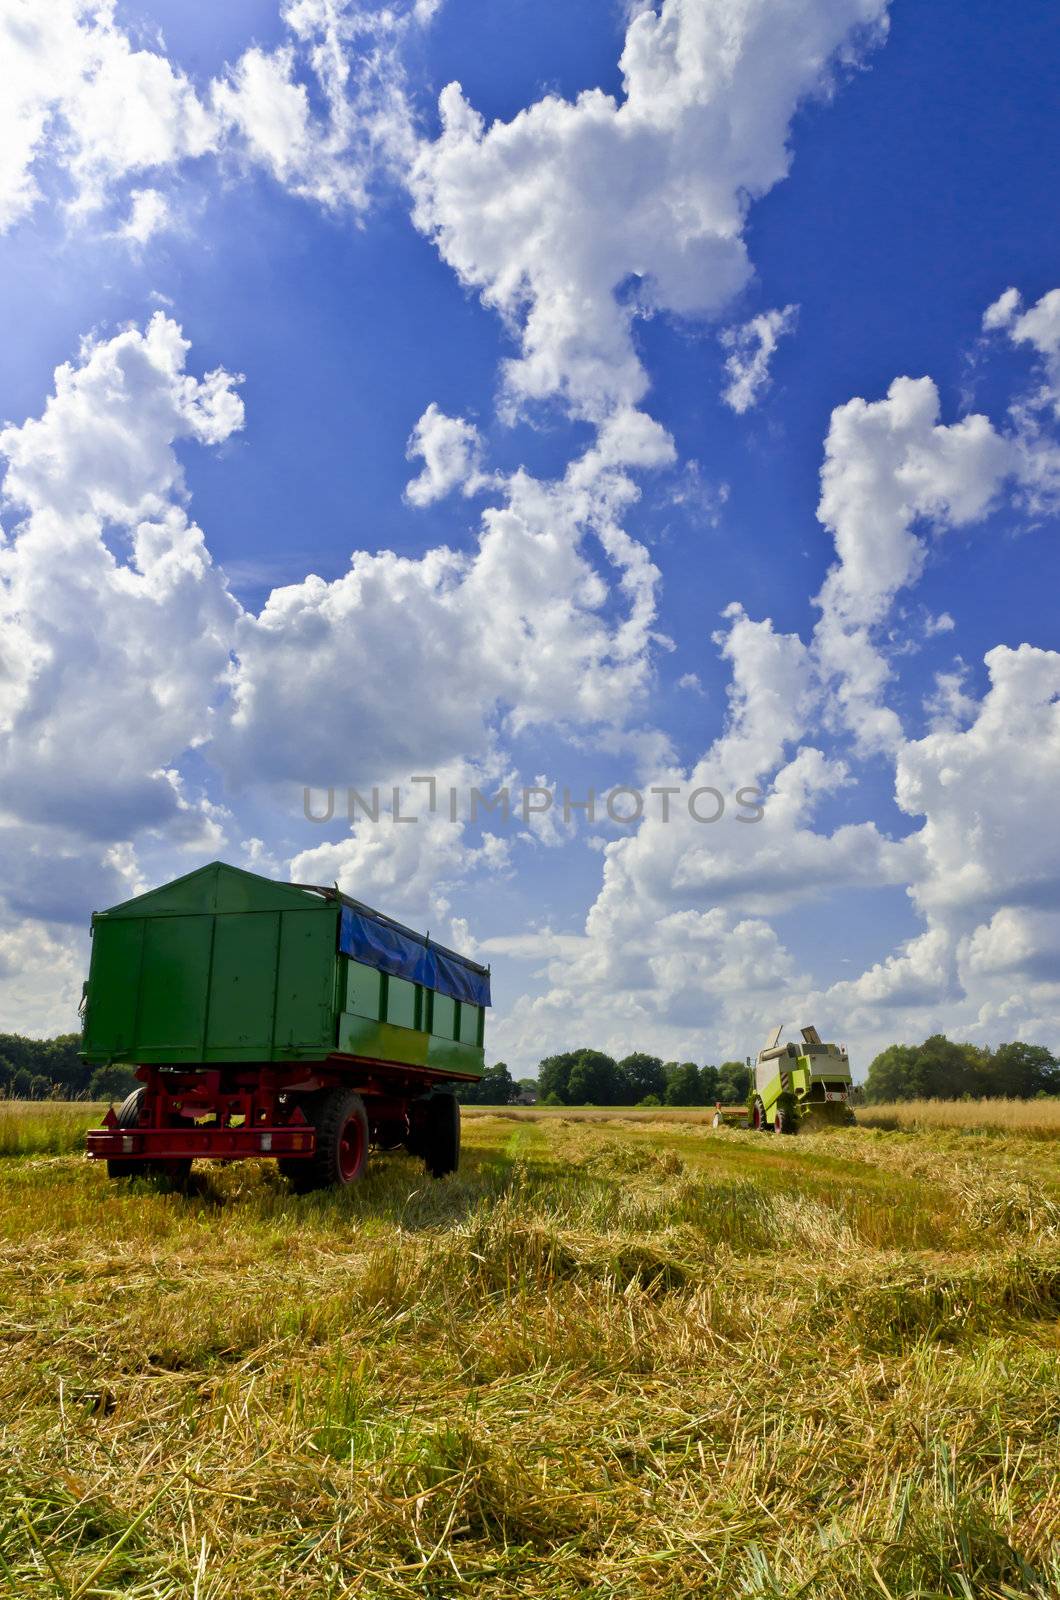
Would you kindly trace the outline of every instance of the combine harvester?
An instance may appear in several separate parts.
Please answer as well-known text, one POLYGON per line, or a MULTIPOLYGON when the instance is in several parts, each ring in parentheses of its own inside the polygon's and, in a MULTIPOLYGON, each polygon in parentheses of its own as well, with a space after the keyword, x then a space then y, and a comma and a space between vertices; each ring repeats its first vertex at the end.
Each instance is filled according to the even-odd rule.
POLYGON ((85 987, 83 1057, 91 1065, 129 1064, 142 1084, 86 1138, 90 1158, 105 1159, 111 1178, 155 1174, 179 1183, 187 1177, 195 1157, 222 1161, 271 1156, 298 1191, 349 1185, 363 1174, 369 1146, 410 1151, 438 1178, 458 1168, 461 1112, 450 1085, 482 1077, 485 1009, 490 1003, 490 971, 333 889, 279 883, 218 862, 92 917, 91 971, 85 987))
POLYGON ((783 1026, 776 1029, 768 1045, 758 1054, 749 1109, 749 1122, 756 1130, 795 1134, 801 1126, 847 1126, 855 1122, 851 1104, 852 1081, 846 1047, 823 1042, 814 1026, 802 1027, 802 1048, 790 1041, 780 1045, 783 1026))

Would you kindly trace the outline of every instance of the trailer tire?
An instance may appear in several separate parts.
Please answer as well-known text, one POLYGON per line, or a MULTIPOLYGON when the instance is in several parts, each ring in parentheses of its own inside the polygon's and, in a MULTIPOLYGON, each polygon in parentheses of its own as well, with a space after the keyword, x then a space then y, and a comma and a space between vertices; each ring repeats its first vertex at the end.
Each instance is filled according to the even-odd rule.
POLYGON ((303 1112, 316 1134, 316 1149, 311 1157, 278 1161, 279 1169, 290 1181, 296 1192, 305 1193, 320 1189, 348 1187, 362 1176, 366 1165, 369 1140, 368 1118, 362 1097, 350 1089, 337 1087, 305 1097, 303 1112))
MULTIPOLYGON (((129 1093, 117 1112, 117 1123, 119 1128, 135 1127, 139 1121, 140 1105, 145 1089, 141 1086, 129 1093)), ((138 1170, 143 1170, 143 1163, 136 1161, 117 1158, 107 1158, 106 1165, 108 1178, 115 1179, 134 1176, 138 1170)))
MULTIPOLYGON (((192 1163, 190 1158, 179 1158, 148 1160, 128 1160, 120 1158, 107 1158, 108 1179, 116 1179, 137 1176, 168 1181, 175 1189, 186 1185, 190 1176, 192 1163)), ((117 1123, 120 1128, 134 1128, 139 1125, 142 1102, 146 1092, 146 1087, 142 1085, 128 1095, 117 1112, 117 1123)))
POLYGON ((413 1153, 421 1155, 428 1171, 434 1178, 441 1178, 457 1170, 459 1164, 461 1137, 459 1103, 454 1094, 443 1091, 434 1091, 427 1097, 423 1107, 424 1114, 418 1129, 413 1153))

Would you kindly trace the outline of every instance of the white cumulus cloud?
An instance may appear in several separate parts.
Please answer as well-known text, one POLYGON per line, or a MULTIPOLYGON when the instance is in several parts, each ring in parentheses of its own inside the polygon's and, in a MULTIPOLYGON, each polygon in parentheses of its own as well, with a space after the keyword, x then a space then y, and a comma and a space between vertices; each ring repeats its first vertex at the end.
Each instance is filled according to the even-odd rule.
POLYGON ((273 591, 260 615, 240 619, 233 712, 220 746, 224 761, 276 781, 321 784, 347 781, 336 769, 337 751, 354 751, 380 778, 428 769, 456 755, 485 760, 502 732, 514 734, 534 724, 562 727, 623 726, 650 683, 657 572, 643 546, 621 528, 621 513, 638 492, 627 474, 609 464, 595 446, 556 482, 541 481, 519 471, 504 484, 499 503, 484 510, 476 550, 468 555, 440 546, 413 560, 387 552, 355 552, 347 573, 330 583, 312 574, 301 583, 273 591), (323 698, 333 701, 329 720, 315 714, 323 698), (330 687, 340 683, 357 687, 335 700, 330 687), (603 563, 593 558, 590 541, 605 554, 603 563))
POLYGON ((471 496, 492 482, 483 472, 483 442, 477 427, 463 418, 447 416, 433 401, 417 422, 407 445, 406 456, 410 461, 421 459, 424 463, 421 472, 406 485, 405 497, 413 506, 424 507, 444 497, 458 487, 465 496, 471 496))
POLYGON ((408 29, 428 24, 438 7, 429 0, 368 10, 342 0, 288 0, 280 7, 289 38, 270 52, 252 44, 216 78, 198 85, 170 61, 160 39, 156 48, 137 48, 118 18, 115 0, 0 0, 0 54, 5 92, 0 99, 0 233, 30 212, 57 167, 70 180, 74 214, 92 213, 132 181, 152 174, 156 185, 131 191, 129 221, 115 232, 141 245, 165 220, 162 208, 171 204, 158 184, 186 163, 208 156, 267 170, 282 186, 329 209, 361 213, 369 203, 372 177, 383 167, 408 165, 415 139, 400 53, 408 29))
POLYGON ((729 351, 724 365, 729 381, 722 395, 724 402, 738 414, 743 414, 756 405, 770 382, 769 366, 780 339, 794 331, 797 319, 798 306, 789 305, 781 310, 775 309, 759 314, 742 324, 722 330, 719 337, 724 348, 729 351))
POLYGON ((51 0, 43 7, 32 0, 0 0, 0 48, 3 58, 4 93, 0 98, 0 232, 27 213, 39 197, 38 162, 47 157, 65 167, 74 181, 78 206, 96 205, 110 181, 195 158, 217 148, 216 121, 186 76, 157 52, 136 49, 116 21, 114 0, 51 0))
POLYGON ((410 175, 416 221, 460 278, 503 316, 522 346, 505 371, 511 405, 560 396, 577 415, 599 420, 615 407, 637 405, 648 385, 631 336, 636 316, 660 309, 686 317, 718 313, 744 284, 750 272, 743 232, 748 203, 780 182, 789 169, 788 123, 801 100, 828 89, 835 55, 880 37, 886 25, 886 0, 791 0, 781 26, 773 9, 759 0, 664 0, 660 8, 639 8, 630 21, 621 58, 622 98, 589 89, 572 102, 550 94, 509 120, 487 124, 454 82, 441 95, 442 134, 421 146, 410 175))
POLYGON ((28 826, 52 821, 102 838, 119 839, 148 822, 182 829, 183 796, 171 770, 180 752, 208 736, 212 702, 226 671, 236 605, 210 559, 202 534, 185 511, 183 476, 173 445, 183 439, 216 445, 242 426, 243 410, 231 375, 219 369, 198 379, 186 371, 187 344, 176 324, 159 311, 144 332, 133 330, 83 346, 78 363, 61 365, 42 416, 0 431, 0 455, 8 462, 2 491, 17 520, 11 535, 0 547, 0 756, 5 812, 28 826))
POLYGON ((928 552, 921 527, 939 531, 976 522, 987 514, 1007 475, 1016 470, 1017 456, 1011 441, 997 432, 987 417, 974 414, 949 425, 941 423, 939 393, 932 379, 897 378, 882 401, 851 400, 833 411, 825 449, 818 517, 834 538, 838 558, 815 601, 823 613, 815 631, 815 645, 822 675, 833 685, 837 712, 866 748, 892 748, 901 737, 900 720, 881 698, 891 670, 872 632, 882 622, 898 592, 918 579, 928 552))

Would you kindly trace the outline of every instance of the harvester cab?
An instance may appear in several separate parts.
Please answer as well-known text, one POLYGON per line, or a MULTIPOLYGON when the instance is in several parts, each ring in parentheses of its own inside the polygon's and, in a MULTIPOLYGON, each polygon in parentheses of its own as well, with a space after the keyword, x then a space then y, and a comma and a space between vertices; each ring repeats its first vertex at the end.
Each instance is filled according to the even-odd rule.
POLYGON ((778 1026, 765 1047, 758 1053, 749 1105, 750 1125, 759 1130, 793 1134, 801 1126, 840 1126, 853 1124, 851 1071, 845 1046, 823 1042, 814 1026, 802 1027, 802 1044, 780 1042, 785 1028, 778 1026))

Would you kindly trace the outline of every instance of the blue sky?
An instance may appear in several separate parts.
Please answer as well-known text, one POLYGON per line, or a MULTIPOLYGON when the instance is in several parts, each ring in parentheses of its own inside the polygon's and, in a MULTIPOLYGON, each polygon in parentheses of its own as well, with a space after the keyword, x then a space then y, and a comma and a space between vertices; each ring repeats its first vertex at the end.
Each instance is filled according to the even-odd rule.
POLYGON ((751 1052, 775 1020, 814 1021, 866 1063, 879 1044, 943 1029, 986 1043, 1018 1035, 1057 1044, 1060 983, 1056 586, 1060 392, 1055 31, 1049 7, 798 0, 781 20, 754 0, 568 1, 234 4, 221 13, 171 4, 55 5, 45 23, 23 0, 0 0, 0 74, 9 80, 0 185, 0 292, 5 313, 0 570, 0 1026, 45 1033, 74 1026, 89 912, 217 856, 275 874, 331 882, 477 952, 495 965, 494 1048, 518 1067, 581 1042, 707 1060, 751 1052), (619 828, 606 820, 501 826, 423 815, 414 827, 304 819, 303 785, 398 788, 415 810, 427 771, 457 788, 677 786, 679 820, 619 828), (707 783, 729 796, 728 815, 709 827, 689 819, 683 793, 707 783), (732 797, 743 783, 767 795, 762 824, 740 826, 732 797))

